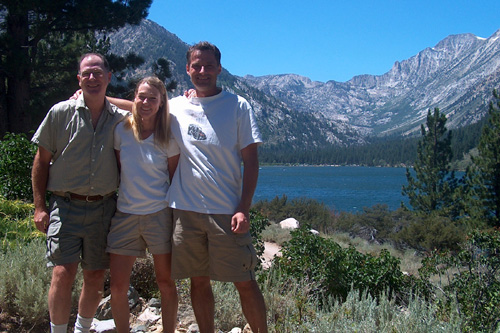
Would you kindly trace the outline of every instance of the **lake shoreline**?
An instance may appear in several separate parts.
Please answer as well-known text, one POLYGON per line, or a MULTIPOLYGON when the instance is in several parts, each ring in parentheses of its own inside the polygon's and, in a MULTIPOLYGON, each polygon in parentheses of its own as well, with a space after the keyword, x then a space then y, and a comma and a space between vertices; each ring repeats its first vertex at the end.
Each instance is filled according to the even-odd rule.
POLYGON ((385 167, 314 165, 261 165, 257 187, 254 197, 253 203, 262 200, 270 200, 285 195, 290 200, 297 198, 306 198, 316 200, 323 203, 332 211, 347 212, 362 212, 364 207, 372 207, 378 204, 386 204, 391 211, 399 208, 406 199, 401 192, 402 186, 407 184, 406 173, 406 168, 385 167))

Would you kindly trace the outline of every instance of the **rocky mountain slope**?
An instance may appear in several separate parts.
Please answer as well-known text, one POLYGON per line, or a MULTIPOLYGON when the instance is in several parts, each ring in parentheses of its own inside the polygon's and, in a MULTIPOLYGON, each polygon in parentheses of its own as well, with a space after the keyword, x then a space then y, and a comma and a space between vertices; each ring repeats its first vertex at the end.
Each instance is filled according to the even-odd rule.
MULTIPOLYGON (((320 114, 300 112, 288 106, 282 101, 248 84, 245 79, 234 76, 224 69, 219 77, 218 84, 228 90, 244 96, 253 106, 267 148, 272 148, 284 145, 298 149, 306 149, 333 144, 338 145, 345 145, 364 142, 363 136, 351 127, 336 123, 320 114)), ((129 75, 140 77, 151 74, 151 63, 161 57, 166 57, 171 65, 172 77, 178 84, 177 89, 171 93, 170 97, 176 96, 192 86, 185 70, 186 61, 185 56, 188 46, 176 36, 152 21, 145 20, 138 26, 127 26, 114 33, 109 35, 112 47, 111 51, 120 55, 125 55, 132 51, 145 58, 145 64, 129 75)))
POLYGON ((307 78, 296 75, 278 75, 258 77, 246 76, 244 79, 253 86, 283 101, 296 110, 315 114, 320 113, 333 120, 345 122, 356 127, 365 129, 364 133, 375 135, 394 134, 407 134, 419 128, 425 117, 429 108, 439 107, 443 112, 449 115, 449 124, 453 127, 458 127, 475 122, 484 115, 492 90, 500 86, 500 29, 488 39, 479 38, 471 34, 455 35, 447 37, 432 48, 427 48, 409 59, 395 63, 390 71, 380 76, 367 75, 357 76, 346 82, 313 82, 307 78))
MULTIPOLYGON (((500 29, 487 39, 468 34, 449 36, 433 47, 426 48, 411 58, 395 63, 390 71, 382 75, 365 75, 357 76, 346 82, 329 81, 325 83, 313 81, 305 77, 292 74, 280 75, 236 77, 224 70, 218 81, 224 88, 242 95, 250 101, 254 108, 267 145, 288 145, 304 149, 332 144, 339 145, 363 143, 367 136, 408 135, 415 132, 425 120, 428 109, 438 107, 449 116, 449 126, 459 127, 476 122, 486 113, 492 90, 500 87, 500 29)), ((124 28, 110 36, 114 53, 123 54, 133 51, 143 56, 148 64, 133 74, 143 76, 149 72, 149 64, 160 57, 167 57, 171 63, 174 78, 178 83, 177 95, 190 86, 189 79, 185 72, 185 55, 188 45, 172 34, 152 21, 145 20, 140 26, 124 28)))

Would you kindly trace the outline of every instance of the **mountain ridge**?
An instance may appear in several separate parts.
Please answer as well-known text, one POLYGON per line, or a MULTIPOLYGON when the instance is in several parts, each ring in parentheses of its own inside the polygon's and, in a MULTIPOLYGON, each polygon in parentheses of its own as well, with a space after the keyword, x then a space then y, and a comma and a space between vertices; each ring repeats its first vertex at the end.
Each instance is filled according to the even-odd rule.
MULTIPOLYGON (((328 145, 347 146, 353 144, 363 144, 370 137, 397 136, 409 136, 418 132, 428 110, 437 107, 448 116, 450 128, 459 127, 477 122, 485 115, 492 90, 500 86, 500 29, 486 39, 469 33, 449 36, 440 41, 433 47, 426 48, 410 58, 395 62, 389 71, 381 75, 364 74, 356 76, 345 82, 330 80, 326 82, 314 81, 306 77, 295 74, 286 74, 257 76, 247 75, 242 77, 231 75, 225 68, 219 77, 219 85, 248 99, 255 111, 267 146, 289 145, 297 149, 308 149, 328 145)), ((189 46, 176 36, 152 21, 145 20, 138 26, 128 26, 109 36, 112 42, 112 52, 123 55, 132 50, 145 58, 147 64, 162 56, 169 59, 174 79, 179 83, 174 95, 192 87, 185 70, 185 54, 189 46)), ((149 73, 146 65, 130 75, 144 76, 149 73)))
POLYGON ((453 128, 477 121, 486 111, 487 102, 491 96, 491 92, 500 82, 500 44, 498 40, 500 29, 488 38, 480 38, 472 34, 454 35, 448 36, 433 47, 426 48, 414 56, 401 62, 397 61, 389 71, 381 75, 371 75, 367 74, 356 76, 345 82, 328 81, 324 83, 310 80, 293 74, 269 75, 261 77, 245 76, 244 78, 254 86, 285 101, 288 105, 304 112, 320 112, 328 118, 350 122, 354 126, 367 126, 369 135, 384 135, 393 134, 399 130, 403 134, 407 135, 417 131, 430 108, 440 107, 442 111, 453 116, 450 123, 453 128), (396 123, 388 118, 396 116, 401 113, 405 113, 399 117, 407 118, 412 114, 409 120, 400 120, 396 123), (465 106, 473 106, 473 111, 481 112, 479 116, 463 111, 465 106), (480 102, 471 103, 480 96, 480 102))

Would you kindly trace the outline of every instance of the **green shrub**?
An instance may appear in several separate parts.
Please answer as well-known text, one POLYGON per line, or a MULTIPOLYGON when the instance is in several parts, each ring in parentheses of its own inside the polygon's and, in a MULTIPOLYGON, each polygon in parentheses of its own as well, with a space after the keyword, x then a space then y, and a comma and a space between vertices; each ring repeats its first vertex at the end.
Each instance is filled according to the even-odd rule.
POLYGON ((324 296, 345 299, 351 289, 360 290, 366 290, 375 297, 386 291, 390 297, 397 296, 400 301, 407 302, 414 289, 418 287, 427 294, 424 283, 413 277, 404 275, 399 268, 399 259, 391 256, 387 250, 382 250, 379 256, 375 256, 358 252, 353 246, 344 249, 334 241, 317 236, 309 232, 308 226, 304 226, 291 232, 293 238, 282 246, 282 256, 274 259, 273 263, 282 275, 298 279, 302 278, 318 285, 311 296, 318 297, 324 296))
POLYGON ((395 211, 389 211, 386 205, 376 205, 370 208, 364 208, 362 213, 341 213, 335 220, 335 230, 342 232, 348 232, 351 236, 355 236, 369 240, 375 240, 382 243, 390 243, 401 250, 410 247, 422 252, 431 251, 435 249, 457 249, 457 244, 463 240, 465 235, 464 229, 461 225, 449 218, 435 213, 424 216, 415 213, 401 208, 395 211))
MULTIPOLYGON (((254 209, 250 209, 250 231, 252 238, 253 243, 256 253, 259 258, 263 255, 265 249, 264 242, 262 238, 262 233, 265 228, 269 225, 269 220, 257 211, 254 209)), ((255 269, 260 270, 262 266, 260 260, 259 260, 255 269)))
POLYGON ((408 225, 415 221, 416 217, 414 213, 400 208, 395 211, 390 211, 386 205, 377 204, 370 208, 365 207, 362 212, 353 213, 343 212, 335 218, 334 229, 337 232, 347 232, 352 236, 361 238, 372 241, 375 240, 380 243, 387 242, 399 247, 403 247, 408 246, 399 238, 395 237, 399 231, 403 229, 408 225))
POLYGON ((364 207, 362 212, 354 213, 343 213, 337 218, 335 226, 337 230, 352 232, 352 233, 357 234, 358 230, 364 227, 370 227, 377 230, 377 239, 386 239, 393 231, 395 223, 389 210, 387 205, 377 204, 370 208, 364 207))
POLYGON ((450 250, 457 250, 460 242, 464 240, 465 235, 462 228, 449 218, 437 215, 436 213, 417 219, 404 228, 394 237, 400 241, 405 243, 412 247, 421 251, 432 251, 436 249, 441 250, 449 249, 450 250))
MULTIPOLYGON (((320 323, 329 318, 332 326, 329 327, 335 327, 335 332, 371 332, 375 333, 384 332, 390 333, 397 332, 405 332, 410 333, 419 332, 423 333, 430 332, 457 333, 461 332, 461 321, 459 316, 450 316, 447 321, 439 320, 436 315, 438 311, 434 305, 427 302, 424 298, 416 297, 412 297, 406 307, 401 308, 394 299, 383 294, 376 298, 368 293, 354 290, 349 292, 345 302, 335 301, 329 312, 323 312, 323 317, 327 317, 320 322, 320 323)), ((323 325, 317 325, 317 327, 327 327, 323 325)), ((321 328, 318 332, 322 332, 321 328)))
POLYGON ((420 274, 427 279, 436 274, 445 278, 446 284, 435 286, 444 293, 444 300, 439 302, 441 309, 446 311, 457 303, 460 312, 464 318, 464 330, 472 332, 491 332, 500 330, 500 319, 499 315, 500 301, 500 231, 494 230, 489 232, 473 232, 468 238, 466 242, 461 244, 459 251, 455 253, 434 251, 431 256, 423 260, 420 274))
POLYGON ((8 199, 18 199, 32 202, 33 198, 31 180, 31 173, 33 160, 37 147, 29 141, 24 133, 19 134, 7 133, 0 142, 0 194, 8 199))
POLYGON ((8 200, 0 195, 0 217, 6 217, 23 219, 24 218, 31 217, 34 211, 34 204, 29 204, 23 201, 17 200, 8 200))
POLYGON ((237 327, 243 328, 246 324, 246 321, 241 309, 239 294, 233 284, 216 281, 211 281, 214 296, 215 306, 215 324, 218 330, 224 332, 229 332, 232 328, 237 327))
MULTIPOLYGON (((271 332, 313 332, 317 330, 310 330, 312 323, 317 324, 316 320, 318 315, 321 310, 318 306, 318 300, 310 297, 311 293, 318 288, 318 283, 306 279, 308 278, 296 279, 284 274, 273 265, 267 272, 266 276, 262 277, 261 286, 268 311, 269 325, 271 332)), ((321 333, 321 330, 316 331, 321 333)))
POLYGON ((34 241, 23 246, 19 246, 9 249, 4 253, 0 253, 0 307, 3 311, 19 318, 20 322, 27 326, 34 326, 48 322, 48 309, 47 298, 51 275, 51 270, 46 267, 45 252, 45 244, 41 241, 34 241))
POLYGON ((8 248, 27 243, 35 239, 44 239, 45 235, 37 230, 33 222, 33 212, 34 208, 32 204, 29 204, 22 201, 14 201, 6 200, 0 196, 0 251, 4 252, 8 248))
POLYGON ((438 310, 436 306, 427 302, 425 298, 419 297, 411 297, 407 305, 402 306, 393 298, 384 293, 375 298, 369 293, 351 289, 344 300, 332 297, 319 299, 309 297, 318 285, 306 279, 297 279, 283 275, 281 271, 271 267, 269 272, 260 284, 268 310, 269 332, 297 333, 314 332, 364 332, 368 333, 421 332, 441 332, 445 333, 460 332, 460 326, 461 320, 457 313, 452 311, 445 321, 438 318, 437 314, 438 310))
MULTIPOLYGON (((47 297, 50 285, 52 270, 46 266, 45 252, 46 248, 45 242, 41 240, 35 240, 26 244, 20 244, 7 249, 4 253, 0 253, 0 312, 4 315, 15 319, 17 321, 11 324, 16 327, 10 331, 27 331, 31 332, 44 331, 48 330, 49 317, 47 297)), ((76 277, 72 293, 72 314, 76 316, 76 311, 83 280, 80 268, 76 277)))

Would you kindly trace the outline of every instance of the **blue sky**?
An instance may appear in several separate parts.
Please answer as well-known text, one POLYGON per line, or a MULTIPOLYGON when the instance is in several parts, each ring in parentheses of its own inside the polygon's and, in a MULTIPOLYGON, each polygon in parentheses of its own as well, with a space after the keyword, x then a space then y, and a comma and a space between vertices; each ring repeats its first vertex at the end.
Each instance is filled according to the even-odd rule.
POLYGON ((487 38, 500 28, 500 0, 458 0, 452 1, 430 0, 411 1, 399 0, 353 0, 349 1, 329 0, 284 1, 280 0, 202 0, 180 1, 154 0, 149 12, 149 19, 156 22, 188 44, 192 44, 202 40, 207 40, 217 45, 222 53, 222 66, 235 75, 299 74, 321 82, 332 80, 344 82, 359 74, 380 75, 390 70, 394 63, 411 57, 427 47, 432 47, 447 36, 453 34, 470 33, 487 38))

